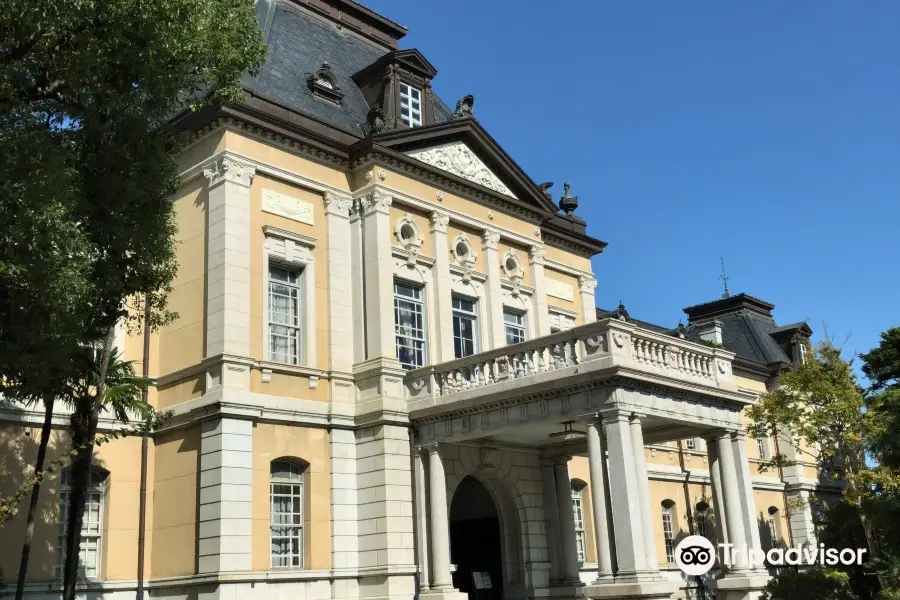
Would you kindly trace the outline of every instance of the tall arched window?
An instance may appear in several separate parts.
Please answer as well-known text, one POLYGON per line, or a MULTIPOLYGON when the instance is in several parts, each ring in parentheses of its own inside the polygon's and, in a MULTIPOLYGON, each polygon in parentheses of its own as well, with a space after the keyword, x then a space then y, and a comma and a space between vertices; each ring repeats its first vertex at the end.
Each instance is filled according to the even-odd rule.
POLYGON ((667 563, 675 563, 674 555, 675 517, 675 503, 670 500, 663 500, 661 510, 666 557, 667 563))
POLYGON ((307 465, 298 460, 281 458, 271 462, 270 473, 270 520, 271 564, 272 568, 295 567, 302 567, 304 558, 303 550, 304 544, 304 476, 307 465))
POLYGON ((697 534, 704 537, 709 538, 709 504, 702 501, 696 504, 696 516, 697 534))
POLYGON ((586 486, 585 482, 577 481, 572 481, 572 500, 578 562, 585 563, 585 542, 584 519, 583 490, 586 486))
MULTIPOLYGON (((98 579, 100 574, 106 481, 109 473, 101 468, 92 468, 88 487, 85 494, 78 568, 79 578, 86 579, 98 579)), ((66 469, 61 474, 60 493, 59 530, 57 548, 56 577, 62 579, 64 571, 72 479, 70 470, 66 469)))
POLYGON ((770 542, 769 549, 776 547, 779 543, 779 533, 780 529, 779 524, 779 508, 772 506, 768 508, 767 526, 770 542))

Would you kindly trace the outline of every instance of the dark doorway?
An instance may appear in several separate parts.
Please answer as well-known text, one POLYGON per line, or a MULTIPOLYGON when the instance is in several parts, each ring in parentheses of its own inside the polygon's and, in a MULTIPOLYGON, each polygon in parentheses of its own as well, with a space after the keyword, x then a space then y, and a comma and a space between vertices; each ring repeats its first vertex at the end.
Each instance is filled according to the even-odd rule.
POLYGON ((453 578, 454 587, 462 592, 468 593, 470 600, 502 600, 503 575, 500 525, 497 510, 489 493, 481 483, 472 477, 468 476, 462 480, 456 490, 451 504, 450 515, 451 562, 458 566, 453 578), (489 572, 491 588, 476 590, 473 577, 474 572, 489 572))

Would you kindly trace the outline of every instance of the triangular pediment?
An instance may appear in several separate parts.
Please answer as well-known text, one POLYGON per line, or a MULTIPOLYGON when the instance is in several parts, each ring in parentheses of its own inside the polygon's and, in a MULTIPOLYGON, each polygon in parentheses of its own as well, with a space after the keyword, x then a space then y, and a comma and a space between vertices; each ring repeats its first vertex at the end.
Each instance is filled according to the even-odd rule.
POLYGON ((442 170, 499 193, 515 198, 518 198, 468 145, 461 141, 454 141, 438 145, 405 152, 406 155, 442 170))

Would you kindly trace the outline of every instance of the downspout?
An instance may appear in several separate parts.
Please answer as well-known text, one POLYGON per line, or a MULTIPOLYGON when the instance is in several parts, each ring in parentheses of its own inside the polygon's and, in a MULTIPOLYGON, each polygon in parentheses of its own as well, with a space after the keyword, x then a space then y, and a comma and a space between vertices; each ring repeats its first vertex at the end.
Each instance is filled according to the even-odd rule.
MULTIPOLYGON (((148 430, 144 428, 141 445, 140 496, 139 506, 137 584, 136 600, 143 600, 144 592, 144 569, 146 514, 147 469, 148 451, 148 430)), ((150 343, 151 339, 150 327, 151 315, 151 296, 148 292, 145 297, 142 369, 142 375, 145 379, 149 378, 150 343)), ((148 402, 148 386, 144 386, 142 393, 142 400, 146 405, 148 402)))

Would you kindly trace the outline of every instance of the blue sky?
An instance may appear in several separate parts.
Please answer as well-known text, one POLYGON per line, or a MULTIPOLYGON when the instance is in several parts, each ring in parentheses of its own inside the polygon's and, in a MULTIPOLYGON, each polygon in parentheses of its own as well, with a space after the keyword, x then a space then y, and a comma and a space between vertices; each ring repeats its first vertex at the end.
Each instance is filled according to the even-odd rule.
POLYGON ((880 331, 900 323, 900 48, 900 2, 885 0, 858 2, 810 0, 740 2, 619 0, 538 2, 531 0, 460 0, 438 3, 419 0, 362 0, 365 4, 411 29, 401 46, 418 48, 439 70, 434 89, 451 105, 465 93, 475 94, 475 113, 486 128, 535 181, 553 180, 555 197, 569 179, 590 234, 610 243, 606 251, 594 259, 598 304, 612 308, 622 299, 633 316, 663 324, 677 324, 683 307, 721 296, 720 257, 724 257, 733 293, 746 292, 776 304, 775 319, 783 323, 806 319, 820 336, 824 325, 849 354, 876 346, 880 331))

